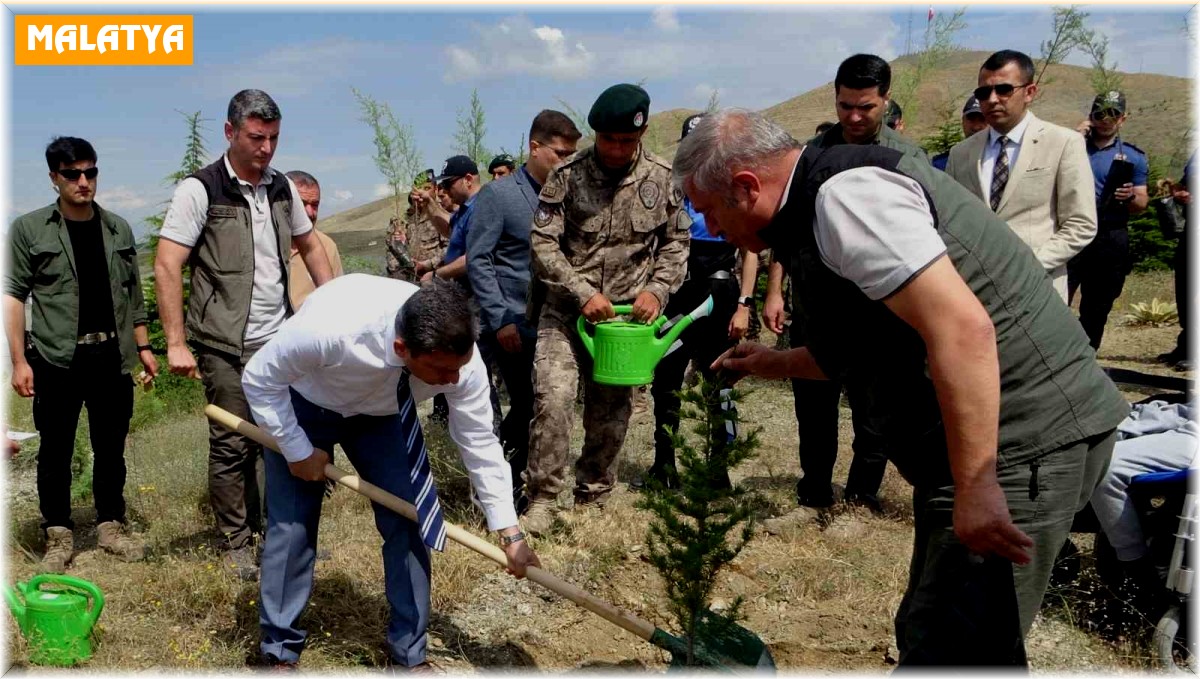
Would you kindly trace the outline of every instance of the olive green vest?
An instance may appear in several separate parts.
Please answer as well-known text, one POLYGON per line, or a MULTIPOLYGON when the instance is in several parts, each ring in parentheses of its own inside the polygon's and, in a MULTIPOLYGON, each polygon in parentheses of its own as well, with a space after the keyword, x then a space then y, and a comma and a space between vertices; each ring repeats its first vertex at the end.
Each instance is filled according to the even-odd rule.
POLYGON ((806 344, 825 373, 863 391, 867 406, 854 414, 869 430, 889 440, 889 456, 914 486, 945 475, 945 456, 930 455, 946 445, 940 410, 928 371, 924 342, 916 331, 892 313, 882 301, 872 301, 851 282, 836 275, 822 263, 814 235, 815 198, 822 183, 841 171, 872 165, 910 177, 922 185, 932 209, 935 225, 952 263, 990 315, 997 337, 1001 394, 998 461, 999 468, 1026 461, 1066 445, 1114 429, 1129 411, 1126 402, 1097 364, 1083 329, 1054 291, 1045 272, 1027 246, 975 196, 919 158, 879 146, 838 146, 825 150, 807 147, 795 172, 788 201, 761 235, 779 253, 791 253, 789 269, 802 302, 797 309, 807 329, 806 344))
MULTIPOLYGON (((209 201, 205 225, 190 254, 191 288, 186 319, 186 328, 190 341, 237 356, 242 355, 244 334, 250 310, 255 270, 255 256, 252 227, 251 207, 228 172, 223 158, 191 175, 205 185, 209 201)), ((292 195, 285 176, 275 171, 267 191, 271 218, 277 242, 286 315, 292 315, 288 286, 288 258, 291 250, 291 229, 292 195)))

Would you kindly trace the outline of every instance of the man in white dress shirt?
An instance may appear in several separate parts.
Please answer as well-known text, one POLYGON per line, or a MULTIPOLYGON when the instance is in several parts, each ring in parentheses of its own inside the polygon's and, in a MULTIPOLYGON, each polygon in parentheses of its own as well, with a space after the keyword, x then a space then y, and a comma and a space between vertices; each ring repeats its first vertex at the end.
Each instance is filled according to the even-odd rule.
POLYGON ((413 404, 444 393, 449 403, 449 432, 460 451, 490 529, 498 531, 510 572, 522 578, 528 565, 541 565, 519 530, 513 499, 511 472, 493 428, 487 373, 475 345, 479 330, 465 292, 459 286, 434 280, 419 288, 405 281, 352 273, 318 288, 246 366, 243 377, 243 388, 256 421, 278 441, 282 455, 266 454, 268 524, 261 571, 260 648, 264 662, 281 666, 297 664, 307 633, 296 626, 312 590, 317 531, 324 488, 324 470, 335 444, 340 444, 361 478, 417 505, 421 526, 375 504, 375 521, 383 540, 385 591, 392 611, 386 639, 394 663, 410 667, 424 664, 430 601, 430 553, 426 545, 440 549, 446 537, 413 404))

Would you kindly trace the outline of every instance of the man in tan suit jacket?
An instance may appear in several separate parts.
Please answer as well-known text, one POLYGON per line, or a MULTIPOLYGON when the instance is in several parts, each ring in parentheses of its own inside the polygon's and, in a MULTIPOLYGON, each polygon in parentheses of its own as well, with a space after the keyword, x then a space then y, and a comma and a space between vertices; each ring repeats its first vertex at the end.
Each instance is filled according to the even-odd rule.
POLYGON ((1037 91, 1032 60, 1021 52, 1005 50, 993 54, 981 67, 975 93, 990 127, 952 147, 945 171, 990 206, 1036 254, 1063 300, 1067 300, 1067 262, 1091 242, 1097 231, 1094 185, 1083 136, 1073 130, 1043 121, 1026 109, 1037 91), (1005 152, 1001 157, 1001 137, 1005 152))
MULTIPOLYGON (((337 246, 332 238, 316 229, 316 224, 320 200, 320 186, 311 174, 301 171, 289 171, 287 175, 297 187, 297 191, 304 205, 306 213, 313 225, 313 232, 324 248, 328 259, 333 277, 338 277, 344 273, 337 246)), ((289 262, 289 297, 293 311, 297 311, 310 293, 314 291, 316 287, 297 249, 293 246, 289 262)))

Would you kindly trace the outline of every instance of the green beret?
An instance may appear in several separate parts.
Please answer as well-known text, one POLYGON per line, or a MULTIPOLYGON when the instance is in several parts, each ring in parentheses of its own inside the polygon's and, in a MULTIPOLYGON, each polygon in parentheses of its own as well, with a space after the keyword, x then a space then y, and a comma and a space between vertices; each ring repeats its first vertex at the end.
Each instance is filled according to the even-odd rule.
POLYGON ((650 98, 646 91, 637 85, 629 84, 618 84, 607 89, 599 96, 589 112, 587 121, 594 131, 615 133, 638 132, 648 124, 650 98))

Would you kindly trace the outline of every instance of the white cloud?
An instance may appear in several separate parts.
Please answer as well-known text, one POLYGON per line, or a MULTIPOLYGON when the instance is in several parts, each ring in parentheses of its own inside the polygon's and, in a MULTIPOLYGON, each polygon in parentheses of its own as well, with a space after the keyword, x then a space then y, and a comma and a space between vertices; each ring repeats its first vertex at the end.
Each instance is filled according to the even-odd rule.
POLYGON ((150 199, 135 189, 125 186, 119 186, 109 189, 101 189, 97 191, 96 201, 101 204, 104 208, 116 211, 140 209, 150 204, 150 199))
POLYGON ((334 202, 343 202, 352 199, 354 195, 351 191, 347 190, 336 190, 333 194, 334 202))
POLYGON ((393 63, 403 56, 402 47, 395 43, 377 42, 337 37, 276 47, 266 51, 257 51, 243 60, 229 64, 217 64, 202 70, 186 87, 203 91, 226 93, 250 87, 263 89, 276 98, 311 94, 324 84, 345 82, 346 74, 365 69, 378 69, 380 64, 393 63))
POLYGON ((569 39, 563 30, 550 26, 536 26, 525 16, 506 18, 494 25, 471 24, 474 40, 464 45, 451 45, 445 50, 449 63, 443 79, 450 82, 502 76, 534 75, 560 80, 586 77, 591 74, 595 64, 595 57, 580 39, 569 39))
POLYGON ((659 29, 665 32, 677 32, 680 28, 680 24, 674 7, 670 6, 663 6, 655 9, 652 13, 652 23, 659 29))
POLYGON ((706 105, 715 91, 716 93, 718 89, 707 83, 699 83, 692 89, 693 98, 696 102, 700 102, 706 105))

